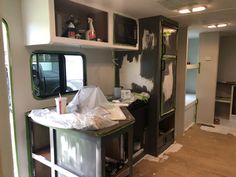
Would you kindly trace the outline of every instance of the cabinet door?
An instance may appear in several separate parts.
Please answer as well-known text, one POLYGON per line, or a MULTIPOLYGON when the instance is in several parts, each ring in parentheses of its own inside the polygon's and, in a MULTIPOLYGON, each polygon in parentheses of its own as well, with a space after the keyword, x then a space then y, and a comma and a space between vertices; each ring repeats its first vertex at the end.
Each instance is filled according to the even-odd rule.
POLYGON ((217 70, 218 66, 219 46, 219 32, 212 32, 210 33, 201 33, 200 35, 199 50, 200 72, 197 78, 197 87, 196 91, 198 100, 197 111, 197 122, 200 123, 207 123, 212 124, 214 121, 215 102, 216 90, 217 70))
POLYGON ((162 31, 162 59, 165 58, 176 58, 177 52, 177 29, 172 28, 167 26, 163 26, 162 31))
POLYGON ((176 92, 175 94, 176 86, 176 60, 168 59, 165 60, 162 60, 162 69, 161 76, 162 80, 161 84, 161 90, 162 94, 161 99, 161 115, 163 115, 174 110, 175 106, 175 98, 176 92))

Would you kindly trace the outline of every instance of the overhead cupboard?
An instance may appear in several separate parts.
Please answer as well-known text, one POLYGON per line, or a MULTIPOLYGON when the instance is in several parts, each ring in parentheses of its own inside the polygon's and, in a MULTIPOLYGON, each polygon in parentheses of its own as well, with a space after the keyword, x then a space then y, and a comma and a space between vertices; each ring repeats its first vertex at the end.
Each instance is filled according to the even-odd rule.
POLYGON ((138 23, 137 19, 131 18, 125 15, 95 7, 92 5, 88 5, 84 2, 80 0, 22 0, 23 15, 25 30, 26 42, 26 46, 52 44, 61 46, 62 45, 77 47, 76 46, 94 47, 109 48, 129 50, 138 50, 138 23))

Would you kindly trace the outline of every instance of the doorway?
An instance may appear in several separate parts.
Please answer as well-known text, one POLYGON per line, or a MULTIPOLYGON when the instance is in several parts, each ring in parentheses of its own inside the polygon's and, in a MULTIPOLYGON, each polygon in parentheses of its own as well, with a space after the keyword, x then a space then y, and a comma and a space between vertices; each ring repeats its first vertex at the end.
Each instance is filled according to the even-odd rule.
POLYGON ((185 131, 189 129, 196 121, 196 113, 197 109, 196 108, 197 104, 196 89, 196 85, 199 67, 199 36, 195 36, 193 37, 188 37, 188 54, 186 70, 186 79, 185 98, 185 114, 184 127, 185 131))

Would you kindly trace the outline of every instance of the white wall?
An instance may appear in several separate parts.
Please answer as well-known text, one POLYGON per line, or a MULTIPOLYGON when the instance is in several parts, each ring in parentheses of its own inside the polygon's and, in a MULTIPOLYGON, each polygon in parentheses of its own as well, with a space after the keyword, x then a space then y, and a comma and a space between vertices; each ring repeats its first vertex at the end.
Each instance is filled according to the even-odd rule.
POLYGON ((151 92, 154 86, 152 79, 154 78, 148 79, 141 76, 141 63, 142 57, 141 55, 138 55, 138 59, 137 60, 134 56, 132 62, 128 61, 127 55, 124 56, 123 60, 122 65, 119 72, 120 72, 120 84, 123 88, 128 89, 132 89, 132 84, 134 83, 138 85, 142 88, 147 88, 147 91, 151 92))
POLYGON ((19 165, 20 173, 21 177, 28 177, 26 144, 25 123, 24 116, 26 111, 28 111, 34 107, 39 107, 47 105, 51 102, 48 100, 44 102, 38 102, 34 100, 31 94, 31 82, 29 72, 29 54, 24 46, 24 42, 22 25, 21 20, 21 2, 18 0, 4 0, 4 7, 3 16, 6 20, 9 26, 10 42, 10 56, 12 60, 12 66, 13 88, 13 96, 14 100, 16 124, 17 146, 19 158, 19 165))
POLYGON ((192 38, 188 39, 188 61, 192 64, 194 64, 198 62, 199 54, 199 38, 192 38))
POLYGON ((218 80, 221 81, 236 81, 236 68, 235 70, 236 62, 236 36, 225 36, 220 38, 220 47, 219 56, 218 75, 218 80))
POLYGON ((4 58, 2 32, 2 12, 3 8, 2 1, 0 1, 0 52, 0 101, 0 177, 13 177, 13 166, 12 153, 11 142, 10 125, 9 112, 8 105, 7 88, 5 66, 4 62, 4 58))
MULTIPOLYGON (((41 101, 35 100, 32 95, 30 73, 30 65, 29 61, 30 57, 30 50, 24 46, 24 36, 22 24, 21 13, 21 0, 1 0, 4 1, 3 16, 7 21, 9 26, 10 40, 10 51, 12 62, 12 66, 13 74, 12 72, 13 82, 13 93, 15 109, 17 138, 17 149, 18 149, 20 176, 23 177, 28 177, 26 144, 25 123, 25 112, 29 111, 35 108, 40 108, 55 105, 53 98, 41 101)), ((111 51, 99 51, 82 49, 81 52, 87 53, 88 73, 88 84, 95 84, 101 87, 103 91, 107 94, 112 93, 114 84, 113 78, 114 78, 113 66, 111 58, 111 51), (103 76, 101 75, 106 74, 103 76)), ((3 101, 3 97, 0 97, 1 101, 3 101)), ((11 177, 11 175, 6 175, 6 177, 11 177)), ((3 93, 1 89, 1 93, 3 93)), ((1 117, 2 119, 2 112, 1 117)))
POLYGON ((114 71, 114 65, 112 61, 112 52, 109 50, 104 50, 88 49, 84 49, 80 51, 85 54, 87 59, 87 75, 88 85, 95 85, 99 86, 104 93, 108 95, 109 95, 113 94, 114 82, 114 71))
POLYGON ((200 123, 204 123, 213 124, 214 119, 215 105, 216 86, 217 74, 218 61, 219 53, 219 32, 210 32, 208 33, 201 33, 200 35, 199 50, 200 72, 197 78, 197 89, 196 89, 198 101, 197 110, 197 122, 200 123))
MULTIPOLYGON (((188 40, 188 60, 191 64, 195 64, 198 63, 199 57, 199 38, 193 38, 188 40)), ((196 69, 192 70, 187 70, 186 87, 186 92, 189 93, 196 93, 196 86, 198 70, 196 69)))
POLYGON ((185 89, 186 69, 187 52, 188 48, 188 37, 187 33, 188 28, 186 27, 181 27, 179 28, 178 39, 178 44, 177 63, 177 70, 176 89, 176 112, 175 127, 176 135, 182 135, 184 131, 184 121, 185 101, 185 89))

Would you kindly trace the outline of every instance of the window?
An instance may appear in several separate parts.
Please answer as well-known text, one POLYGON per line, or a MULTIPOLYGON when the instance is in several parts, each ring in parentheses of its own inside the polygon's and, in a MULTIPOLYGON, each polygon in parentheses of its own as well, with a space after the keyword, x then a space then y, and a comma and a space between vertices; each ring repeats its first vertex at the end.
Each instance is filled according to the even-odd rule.
POLYGON ((44 98, 55 95, 69 93, 77 91, 82 87, 86 85, 85 57, 85 56, 81 54, 59 53, 55 53, 37 52, 32 55, 31 60, 32 85, 33 89, 33 95, 39 98, 44 98))

